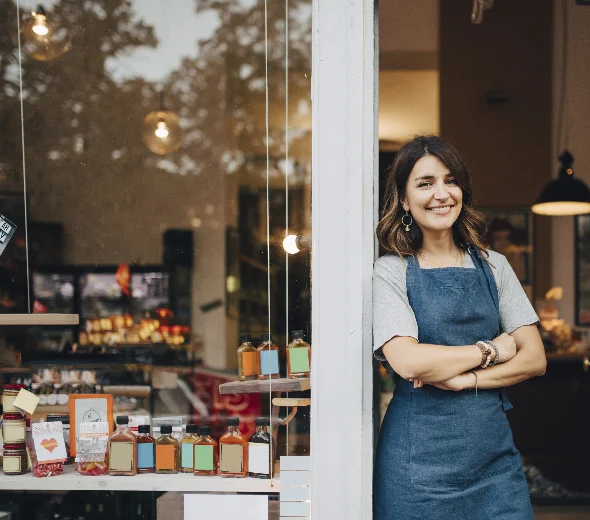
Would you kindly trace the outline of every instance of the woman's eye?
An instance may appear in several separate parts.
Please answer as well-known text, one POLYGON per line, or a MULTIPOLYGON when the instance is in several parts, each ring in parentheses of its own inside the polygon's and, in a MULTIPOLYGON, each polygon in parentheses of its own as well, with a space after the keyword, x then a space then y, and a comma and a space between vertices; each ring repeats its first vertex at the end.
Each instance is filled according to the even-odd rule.
POLYGON ((447 182, 449 184, 457 185, 458 184, 456 180, 457 179, 448 179, 447 182))
POLYGON ((429 182, 423 182, 418 185, 418 188, 422 188, 430 186, 432 184, 429 182))

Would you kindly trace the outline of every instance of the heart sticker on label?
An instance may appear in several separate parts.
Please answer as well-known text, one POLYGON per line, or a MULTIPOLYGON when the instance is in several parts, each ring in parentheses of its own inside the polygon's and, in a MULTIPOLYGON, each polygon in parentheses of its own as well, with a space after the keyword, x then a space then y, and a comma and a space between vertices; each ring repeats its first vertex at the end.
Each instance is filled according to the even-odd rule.
POLYGON ((53 438, 49 439, 43 439, 40 444, 44 448, 50 452, 54 452, 53 451, 58 445, 57 441, 53 438))

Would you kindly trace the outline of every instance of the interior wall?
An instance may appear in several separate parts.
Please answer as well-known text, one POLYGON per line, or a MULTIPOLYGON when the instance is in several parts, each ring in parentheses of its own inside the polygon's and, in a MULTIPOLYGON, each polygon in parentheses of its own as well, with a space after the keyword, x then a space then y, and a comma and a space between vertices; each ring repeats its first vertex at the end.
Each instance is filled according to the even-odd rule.
MULTIPOLYGON (((558 148, 556 142, 559 94, 562 78, 561 70, 562 44, 562 1, 554 1, 553 64, 554 68, 553 87, 555 93, 553 103, 553 131, 555 137, 552 142, 552 157, 550 167, 552 176, 556 176, 558 168, 557 157, 565 145, 575 156, 574 170, 577 177, 590 184, 590 148, 587 143, 590 132, 590 103, 588 96, 590 89, 590 67, 588 67, 588 34, 590 30, 590 6, 577 5, 573 0, 568 2, 568 52, 564 130, 569 139, 558 148)), ((575 262, 574 217, 554 217, 551 219, 553 242, 552 253, 553 269, 552 276, 553 284, 564 289, 564 297, 560 304, 560 313, 567 323, 575 323, 575 262)))
MULTIPOLYGON (((471 0, 440 0, 440 106, 441 137, 449 140, 464 154, 473 176, 476 204, 486 208, 527 208, 532 204, 543 186, 551 176, 550 160, 552 136, 551 127, 551 65, 552 51, 551 38, 553 10, 551 0, 523 0, 519 2, 496 2, 491 10, 486 11, 481 25, 470 24, 471 0)), ((551 285, 551 223, 548 219, 534 218, 535 241, 535 295, 543 294, 551 285)))

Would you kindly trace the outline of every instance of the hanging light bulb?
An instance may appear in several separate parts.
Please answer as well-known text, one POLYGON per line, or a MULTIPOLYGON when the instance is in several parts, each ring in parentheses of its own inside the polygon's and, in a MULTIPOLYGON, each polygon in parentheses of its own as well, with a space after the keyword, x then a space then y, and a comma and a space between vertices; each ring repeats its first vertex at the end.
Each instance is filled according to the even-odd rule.
POLYGON ((291 235, 287 235, 283 241, 283 247, 285 251, 289 254, 295 254, 299 253, 303 249, 308 249, 311 244, 311 237, 307 236, 291 235))
POLYGON ((157 123, 157 127, 154 133, 159 138, 164 139, 168 137, 169 135, 169 131, 167 126, 164 120, 160 118, 157 123))
POLYGON ((34 33, 40 36, 44 36, 48 34, 49 30, 47 26, 47 21, 44 8, 40 5, 37 12, 33 12, 32 15, 36 21, 32 27, 34 33))
POLYGON ((23 51, 34 59, 40 61, 50 61, 56 59, 67 51, 71 49, 71 36, 67 30, 59 26, 51 21, 42 5, 39 5, 35 11, 31 12, 24 22, 21 28, 23 51))
POLYGON ((160 109, 149 113, 144 119, 143 126, 143 139, 146 146, 149 150, 158 155, 165 155, 179 149, 183 142, 183 130, 180 124, 180 120, 177 114, 164 108, 163 91, 160 95, 160 109))

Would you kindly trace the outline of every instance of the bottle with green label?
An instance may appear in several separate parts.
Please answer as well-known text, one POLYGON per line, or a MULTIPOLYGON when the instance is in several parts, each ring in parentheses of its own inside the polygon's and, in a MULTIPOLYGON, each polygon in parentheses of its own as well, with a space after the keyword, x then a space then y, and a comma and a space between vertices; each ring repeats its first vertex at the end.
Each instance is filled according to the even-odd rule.
POLYGON ((199 429, 199 438, 193 443, 194 457, 194 475, 199 476, 213 476, 217 475, 218 467, 218 446, 216 441, 211 436, 211 428, 208 426, 201 426, 199 429))
POLYGON ((180 464, 180 471, 186 473, 190 473, 194 471, 194 451, 193 447, 195 442, 199 439, 198 430, 198 426, 195 424, 188 424, 186 427, 186 433, 180 443, 180 455, 181 459, 180 464))
POLYGON ((310 377, 311 351, 311 346, 303 340, 303 331, 298 330, 293 332, 293 340, 287 347, 286 351, 287 361, 287 374, 289 378, 310 377))

